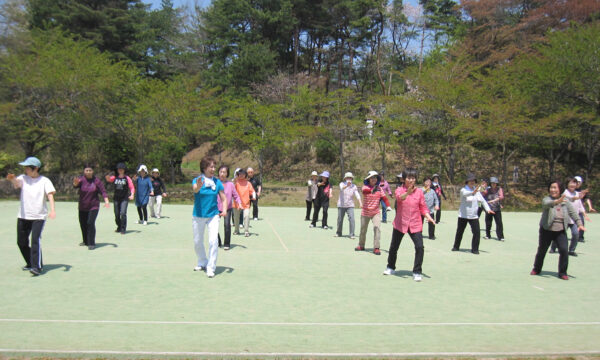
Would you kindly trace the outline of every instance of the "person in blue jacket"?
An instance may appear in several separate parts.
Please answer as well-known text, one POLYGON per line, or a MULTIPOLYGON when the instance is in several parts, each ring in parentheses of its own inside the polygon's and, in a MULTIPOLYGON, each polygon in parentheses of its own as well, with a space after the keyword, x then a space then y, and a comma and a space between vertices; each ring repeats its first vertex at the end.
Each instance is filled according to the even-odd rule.
POLYGON ((134 181, 136 185, 137 190, 135 193, 135 203, 137 207, 139 218, 138 224, 147 225, 148 214, 147 213, 147 205, 149 201, 149 197, 154 195, 151 177, 148 176, 148 170, 146 166, 142 164, 138 169, 139 176, 134 176, 134 181))

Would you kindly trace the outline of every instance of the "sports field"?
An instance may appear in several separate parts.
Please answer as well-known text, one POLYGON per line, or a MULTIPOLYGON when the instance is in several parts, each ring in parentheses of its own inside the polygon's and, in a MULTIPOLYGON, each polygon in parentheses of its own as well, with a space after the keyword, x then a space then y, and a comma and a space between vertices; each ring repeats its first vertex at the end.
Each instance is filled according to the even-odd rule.
MULTIPOLYGON (((539 213, 504 213, 506 242, 482 239, 479 255, 470 254, 470 229, 466 230, 461 252, 451 252, 457 218, 456 211, 445 211, 437 228, 437 240, 426 239, 422 283, 413 282, 411 274, 414 251, 408 236, 402 241, 395 276, 383 276, 392 229, 391 223, 382 224, 382 256, 354 251, 358 239, 334 238, 335 230, 309 229, 302 208, 260 208, 260 221, 251 222, 251 237, 233 236, 231 251, 219 251, 216 277, 209 280, 203 272, 193 272, 196 261, 192 240, 191 205, 164 205, 164 219, 152 219, 147 227, 133 223, 138 217, 134 206, 130 203, 128 235, 115 234, 113 208, 99 210, 96 251, 81 247, 76 203, 57 203, 57 219, 47 221, 42 240, 45 273, 37 278, 20 269, 24 264, 16 243, 16 215, 19 202, 0 202, 0 357, 164 357, 169 356, 222 358, 303 357, 477 357, 575 355, 600 356, 600 216, 592 215, 586 238, 577 248, 578 257, 570 257, 568 282, 556 278, 558 255, 548 254, 542 276, 529 276, 536 250, 539 213)), ((335 226, 336 208, 329 210, 329 224, 335 226)), ((372 247, 372 230, 368 231, 367 250, 372 247)))

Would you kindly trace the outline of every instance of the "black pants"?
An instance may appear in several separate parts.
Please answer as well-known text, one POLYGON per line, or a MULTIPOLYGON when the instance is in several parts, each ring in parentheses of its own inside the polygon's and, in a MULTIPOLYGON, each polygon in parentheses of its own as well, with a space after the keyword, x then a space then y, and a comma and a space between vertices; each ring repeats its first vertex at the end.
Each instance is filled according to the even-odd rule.
POLYGON ((311 211, 313 206, 313 201, 306 200, 306 215, 305 220, 310 220, 311 211))
MULTIPOLYGON (((431 239, 435 238, 435 224, 433 224, 428 221, 427 220, 428 228, 428 237, 431 239)), ((433 219, 434 217, 435 213, 430 213, 430 215, 433 219)), ((425 217, 423 216, 421 216, 422 223, 424 220, 425 222, 425 217)))
POLYGON ((322 202, 322 203, 318 200, 314 200, 314 207, 312 225, 315 226, 318 220, 319 213, 322 207, 323 211, 322 222, 322 226, 328 226, 327 222, 328 218, 328 216, 329 198, 328 200, 322 202))
MULTIPOLYGON (((230 246, 231 234, 231 221, 233 217, 233 209, 228 209, 226 216, 224 218, 224 246, 228 247, 230 246)), ((219 246, 223 245, 222 244, 220 234, 218 234, 218 238, 219 246)))
POLYGON ((471 248, 472 252, 478 251, 479 247, 480 239, 480 227, 478 218, 474 219, 459 218, 458 219, 456 236, 455 237, 454 248, 459 250, 462 239, 467 223, 470 225, 473 236, 472 239, 472 244, 471 248))
MULTIPOLYGON (((568 248, 568 252, 575 252, 576 247, 579 240, 579 232, 577 224, 570 224, 569 223, 568 228, 570 230, 571 234, 570 244, 568 248)), ((552 251, 556 251, 557 247, 557 242, 553 241, 551 247, 552 251)))
POLYGON ((41 234, 46 220, 28 220, 19 218, 17 224, 17 243, 27 266, 41 270, 43 267, 42 254, 40 240, 41 242, 41 234), (31 247, 29 240, 31 234, 31 247))
POLYGON ((435 219, 436 223, 439 223, 441 218, 442 206, 442 198, 440 197, 438 198, 439 202, 439 209, 436 211, 435 215, 435 219))
MULTIPOLYGON (((415 255, 413 269, 413 273, 422 274, 422 266, 424 255, 424 248, 423 243, 422 232, 412 233, 408 232, 409 235, 413 242, 415 250, 415 255)), ((397 253, 402 239, 405 234, 394 228, 390 245, 388 257, 388 262, 387 267, 395 270, 395 266, 397 258, 397 253)))
POLYGON ((147 215, 147 205, 141 205, 143 206, 138 206, 137 209, 140 221, 147 221, 148 216, 147 215))
POLYGON ((542 269, 546 253, 551 243, 554 243, 558 244, 559 257, 558 270, 558 276, 567 275, 568 259, 569 256, 567 247, 568 243, 567 237, 565 231, 552 231, 546 230, 540 227, 539 234, 539 244, 533 268, 538 274, 542 269))
POLYGON ((97 208, 96 210, 86 211, 79 211, 79 221, 83 239, 83 243, 88 246, 95 246, 96 227, 95 226, 96 219, 99 211, 97 208))
POLYGON ((114 207, 115 221, 119 231, 122 232, 126 232, 127 224, 127 215, 128 199, 126 198, 122 200, 114 199, 114 207))
POLYGON ((498 210, 493 214, 486 213, 485 217, 486 235, 488 238, 492 236, 491 235, 492 219, 493 219, 496 225, 496 235, 498 239, 499 240, 504 239, 502 217, 501 210, 498 210))
POLYGON ((253 200, 251 200, 252 206, 252 218, 258 219, 258 196, 257 199, 253 200))

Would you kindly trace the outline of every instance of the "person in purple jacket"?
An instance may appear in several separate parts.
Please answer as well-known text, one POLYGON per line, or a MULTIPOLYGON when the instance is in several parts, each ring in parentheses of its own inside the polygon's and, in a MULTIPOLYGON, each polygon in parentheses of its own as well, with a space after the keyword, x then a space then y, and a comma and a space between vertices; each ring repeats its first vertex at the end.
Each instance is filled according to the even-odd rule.
POLYGON ((96 230, 95 223, 98 215, 100 202, 98 196, 99 194, 103 197, 106 209, 110 206, 107 194, 104 186, 100 179, 94 176, 94 170, 90 164, 84 165, 84 175, 73 178, 73 186, 79 189, 79 220, 83 241, 79 246, 87 246, 89 250, 95 249, 95 242, 96 230))
MULTIPOLYGON (((235 184, 228 179, 230 173, 229 166, 223 164, 218 171, 219 179, 222 183, 224 187, 224 191, 227 201, 227 214, 224 218, 224 250, 230 250, 231 230, 231 220, 233 212, 233 198, 241 207, 241 200, 235 188, 235 184)), ((219 212, 223 212, 223 205, 219 196, 217 199, 219 212)), ((222 245, 220 234, 218 236, 219 247, 223 246, 222 245)))

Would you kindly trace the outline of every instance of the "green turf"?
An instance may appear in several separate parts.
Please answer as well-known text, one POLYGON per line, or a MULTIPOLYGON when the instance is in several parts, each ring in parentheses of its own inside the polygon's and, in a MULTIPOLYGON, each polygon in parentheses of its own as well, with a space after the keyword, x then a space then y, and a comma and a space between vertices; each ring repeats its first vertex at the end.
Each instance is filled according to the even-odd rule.
MULTIPOLYGON (((309 357, 320 354, 361 356, 477 356, 555 354, 600 354, 600 288, 599 283, 600 217, 592 216, 585 243, 578 244, 579 257, 569 259, 569 282, 556 278, 558 255, 548 254, 542 276, 529 276, 537 246, 539 213, 503 213, 507 241, 482 240, 480 256, 470 254, 470 230, 466 231, 461 252, 450 252, 456 225, 456 211, 445 212, 437 231, 437 241, 425 239, 424 280, 416 284, 411 277, 414 249, 408 236, 404 239, 399 252, 396 276, 383 276, 392 227, 391 222, 382 226, 382 256, 353 250, 358 240, 333 237, 335 230, 309 229, 302 208, 260 208, 261 220, 251 222, 252 237, 232 236, 233 250, 219 252, 217 276, 210 280, 204 273, 192 271, 196 261, 192 244, 191 205, 165 205, 163 219, 152 219, 148 226, 132 224, 137 217, 134 205, 129 208, 130 232, 124 236, 114 233, 113 209, 101 209, 97 224, 97 250, 91 251, 77 245, 81 241, 75 203, 57 203, 57 219, 47 221, 42 238, 46 273, 36 278, 20 269, 24 264, 15 242, 17 202, 0 202, 0 354, 24 356, 123 356, 164 357, 169 352, 186 356, 230 357, 241 354, 262 358, 266 353, 284 357, 293 354, 309 357)), ((337 209, 329 209, 330 225, 335 225, 337 209)), ((367 247, 372 248, 372 231, 368 231, 367 247)))

